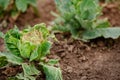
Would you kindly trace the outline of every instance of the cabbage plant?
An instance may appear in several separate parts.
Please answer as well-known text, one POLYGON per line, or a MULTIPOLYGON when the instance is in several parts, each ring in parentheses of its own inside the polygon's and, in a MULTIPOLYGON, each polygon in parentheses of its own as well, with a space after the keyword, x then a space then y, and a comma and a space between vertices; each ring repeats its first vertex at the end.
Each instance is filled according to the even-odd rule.
POLYGON ((18 80, 19 79, 26 80, 36 80, 37 76, 39 76, 43 71, 46 76, 46 80, 62 80, 62 78, 61 71, 59 67, 54 67, 55 64, 58 64, 58 60, 50 59, 49 58, 46 62, 47 57, 46 57, 50 52, 51 44, 52 44, 49 39, 51 38, 51 36, 48 30, 45 25, 46 24, 38 24, 33 27, 28 28, 21 31, 16 27, 15 28, 8 31, 4 36, 4 40, 6 45, 7 51, 8 52, 0 53, 0 56, 5 57, 6 57, 8 62, 12 63, 14 65, 21 65, 23 70, 23 72, 17 75, 18 80))
POLYGON ((120 28, 118 27, 111 28, 110 26, 111 26, 109 22, 108 23, 107 19, 102 19, 98 18, 100 17, 102 13, 102 9, 99 4, 99 0, 54 0, 56 4, 57 8, 59 12, 59 15, 54 13, 52 14, 57 17, 56 18, 54 22, 54 26, 53 30, 57 31, 70 32, 73 38, 78 39, 85 41, 88 41, 92 39, 99 38, 97 37, 111 38, 115 39, 119 37, 120 35, 120 28))
POLYGON ((5 14, 12 15, 10 16, 14 19, 19 16, 19 15, 21 12, 25 12, 28 8, 28 6, 32 6, 35 10, 36 9, 37 3, 36 1, 38 0, 0 0, 0 18, 5 18, 3 17, 7 15, 5 14))

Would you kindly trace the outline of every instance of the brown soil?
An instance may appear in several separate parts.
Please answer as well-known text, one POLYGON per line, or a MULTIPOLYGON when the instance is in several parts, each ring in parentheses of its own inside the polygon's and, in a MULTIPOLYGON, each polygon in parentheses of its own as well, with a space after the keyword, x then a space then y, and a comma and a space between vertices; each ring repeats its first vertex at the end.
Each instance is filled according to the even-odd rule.
MULTIPOLYGON (((83 43, 83 42, 71 39, 69 35, 68 37, 68 34, 56 34, 56 36, 59 41, 60 42, 54 42, 53 46, 51 50, 51 55, 47 56, 50 58, 55 58, 60 59, 60 63, 63 75, 63 80, 120 80, 120 39, 114 40, 108 39, 106 40, 102 38, 97 39, 93 40, 89 43, 83 43)), ((38 5, 39 3, 39 9, 41 16, 41 18, 36 17, 32 12, 28 10, 28 12, 21 15, 20 16, 18 20, 15 23, 20 26, 23 26, 28 24, 33 25, 40 22, 44 22, 48 24, 50 24, 49 22, 55 18, 51 16, 50 13, 51 10, 56 11, 53 1, 54 0, 49 0, 43 1, 45 0, 39 0, 38 5)), ((120 11, 117 3, 110 3, 104 8, 102 17, 107 17, 113 26, 120 26, 120 11)), ((0 74, 0 80, 5 80, 4 77, 6 75, 1 76, 0 74)), ((4 51, 3 46, 0 46, 0 51, 4 51)), ((4 42, 0 42, 0 45, 4 44, 2 43, 4 42)), ((1 71, 0 73, 1 75, 1 71)))
POLYGON ((120 26, 120 2, 117 3, 116 3, 112 4, 114 3, 109 3, 109 4, 104 7, 106 8, 103 8, 103 17, 109 18, 108 19, 110 22, 112 26, 120 26))
POLYGON ((53 0, 38 0, 37 6, 38 4, 38 9, 39 15, 37 16, 33 13, 35 12, 30 9, 25 13, 20 15, 17 21, 16 22, 17 25, 21 26, 22 24, 22 26, 29 25, 33 25, 43 22, 47 24, 48 26, 50 23, 54 18, 51 13, 51 11, 55 11, 54 12, 56 11, 55 4, 54 5, 53 0))
POLYGON ((7 80, 7 77, 15 76, 19 71, 19 74, 22 70, 22 68, 18 66, 14 67, 9 67, 1 69, 0 70, 0 80, 7 80))
MULTIPOLYGON (((75 41, 70 38, 69 38, 65 40, 64 38, 62 39, 60 38, 59 43, 57 42, 54 43, 52 50, 52 54, 56 53, 57 56, 51 56, 53 59, 54 57, 60 59, 61 69, 62 67, 63 76, 64 80, 120 80, 120 46, 120 42, 119 44, 120 39, 117 41, 112 41, 108 39, 108 40, 101 39, 97 40, 97 38, 94 42, 88 43, 83 43, 80 41, 75 41), (107 44, 111 44, 112 45, 107 45, 107 44), (113 43, 114 42, 116 43, 113 43)), ((63 37, 65 37, 59 34, 56 36, 61 37, 59 36, 63 37)))

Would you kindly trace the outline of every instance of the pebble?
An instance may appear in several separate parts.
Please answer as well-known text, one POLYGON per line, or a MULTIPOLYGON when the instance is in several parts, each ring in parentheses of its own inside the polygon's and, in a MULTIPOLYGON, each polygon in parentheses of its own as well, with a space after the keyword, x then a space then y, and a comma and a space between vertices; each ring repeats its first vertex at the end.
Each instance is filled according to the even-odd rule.
POLYGON ((73 72, 73 68, 69 66, 67 66, 67 72, 72 73, 73 72))

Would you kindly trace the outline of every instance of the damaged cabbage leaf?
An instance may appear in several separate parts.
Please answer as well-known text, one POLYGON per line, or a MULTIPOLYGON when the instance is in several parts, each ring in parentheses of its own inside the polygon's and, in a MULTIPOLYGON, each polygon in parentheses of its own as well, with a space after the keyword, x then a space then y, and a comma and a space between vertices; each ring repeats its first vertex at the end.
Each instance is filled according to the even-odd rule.
MULTIPOLYGON (((49 39, 53 38, 53 35, 51 35, 46 27, 46 25, 42 23, 43 24, 38 24, 32 27, 30 27, 21 31, 16 27, 15 28, 10 30, 4 34, 4 40, 6 45, 7 51, 8 52, 0 52, 0 61, 5 59, 1 57, 5 57, 7 61, 13 64, 14 65, 21 65, 23 70, 23 72, 22 72, 16 76, 18 79, 25 80, 36 80, 37 76, 39 76, 43 69, 45 69, 44 73, 48 73, 47 72, 49 73, 45 75, 48 76, 52 79, 50 80, 62 80, 62 74, 60 74, 60 68, 56 68, 53 66, 59 62, 53 59, 52 59, 47 62, 44 60, 48 57, 46 57, 50 52, 51 45, 51 41, 49 39), (49 70, 55 70, 55 72, 54 74, 49 70), (41 65, 44 64, 47 65, 45 66, 41 65), (52 76, 55 74, 57 74, 56 76, 52 76), (60 77, 60 78, 55 77, 57 76, 60 77), (50 67, 48 67, 49 64, 50 67), (42 64, 40 64, 41 62, 42 64)), ((4 66, 4 63, 0 63, 0 66, 4 66)))

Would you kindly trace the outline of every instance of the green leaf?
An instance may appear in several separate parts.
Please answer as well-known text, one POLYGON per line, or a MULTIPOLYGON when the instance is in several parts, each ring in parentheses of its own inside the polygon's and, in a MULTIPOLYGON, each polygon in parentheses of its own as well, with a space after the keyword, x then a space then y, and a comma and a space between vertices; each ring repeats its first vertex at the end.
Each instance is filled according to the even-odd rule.
POLYGON ((23 63, 23 59, 17 56, 10 53, 1 53, 0 51, 0 56, 3 56, 7 58, 7 61, 12 63, 15 64, 21 65, 23 63))
POLYGON ((34 50, 35 46, 31 44, 28 42, 24 43, 19 43, 19 47, 20 53, 23 58, 29 58, 32 51, 34 50))
POLYGON ((44 26, 43 25, 40 29, 41 33, 42 32, 44 39, 46 39, 48 37, 49 33, 48 29, 44 26))
POLYGON ((95 23, 95 25, 94 23, 95 28, 107 28, 111 26, 107 19, 98 19, 95 23))
POLYGON ((40 60, 41 58, 46 56, 49 52, 51 47, 51 43, 47 41, 42 42, 38 47, 37 47, 35 51, 32 52, 30 57, 30 61, 36 60, 40 60))
POLYGON ((62 25, 53 25, 55 26, 51 29, 54 31, 60 32, 59 31, 65 32, 69 32, 69 28, 61 26, 62 25))
POLYGON ((51 43, 47 41, 45 41, 41 43, 41 46, 39 46, 38 52, 39 54, 39 58, 38 56, 39 59, 46 56, 49 52, 51 47, 51 43))
POLYGON ((25 77, 24 73, 23 72, 18 74, 17 73, 16 77, 21 80, 29 80, 29 78, 25 77))
POLYGON ((17 9, 23 12, 25 12, 26 11, 28 6, 27 1, 28 0, 15 0, 15 2, 17 9))
POLYGON ((115 39, 119 37, 120 35, 120 28, 119 27, 115 27, 113 28, 99 28, 87 31, 83 32, 82 37, 83 40, 87 40, 94 39, 98 37, 111 38, 115 39))
POLYGON ((61 17, 62 17, 67 20, 71 19, 74 15, 75 13, 75 6, 71 4, 73 3, 71 1, 73 0, 55 0, 55 2, 59 11, 61 15, 61 17))
POLYGON ((60 61, 55 59, 50 59, 48 62, 49 65, 54 65, 58 63, 60 61))
POLYGON ((32 51, 30 58, 30 61, 32 61, 36 59, 36 60, 40 60, 41 58, 46 56, 49 52, 51 47, 51 43, 47 41, 45 41, 41 43, 36 49, 36 51, 35 49, 33 53, 32 51))
POLYGON ((20 37, 21 35, 19 30, 17 26, 14 26, 14 28, 8 31, 6 34, 8 34, 18 39, 20 39, 20 37))
POLYGON ((20 54, 18 47, 19 39, 20 39, 20 35, 19 31, 17 27, 15 27, 15 28, 10 30, 5 34, 4 38, 6 45, 6 46, 11 53, 16 55, 19 56, 20 54))
POLYGON ((21 80, 36 80, 36 78, 34 76, 24 75, 24 73, 21 73, 16 76, 16 77, 21 80))
POLYGON ((21 13, 17 10, 11 10, 11 17, 13 20, 17 20, 20 14, 21 13))
POLYGON ((27 0, 27 3, 35 7, 36 7, 37 3, 37 0, 27 0))
POLYGON ((42 52, 41 52, 43 56, 47 55, 45 54, 48 53, 51 47, 51 43, 48 41, 44 41, 43 43, 42 41, 41 47, 42 51, 41 49, 42 52))
POLYGON ((0 38, 4 38, 4 35, 1 31, 0 34, 0 38))
POLYGON ((9 77, 8 80, 20 80, 22 79, 18 79, 15 77, 9 77))
POLYGON ((0 56, 0 68, 8 64, 6 57, 0 56))
POLYGON ((1 6, 4 10, 8 7, 10 0, 0 0, 0 8, 1 6))
POLYGON ((32 64, 23 63, 22 66, 24 73, 25 76, 30 76, 39 75, 40 72, 36 69, 36 67, 32 64))
POLYGON ((32 61, 36 59, 38 58, 36 57, 38 57, 40 52, 38 52, 40 44, 38 47, 37 45, 37 48, 32 52, 30 57, 30 61, 32 61))
POLYGON ((99 4, 98 1, 99 0, 82 0, 80 6, 79 5, 80 9, 81 14, 80 12, 81 16, 80 17, 84 20, 91 20, 95 19, 98 15, 100 15, 101 8, 100 7, 98 4, 99 4))
POLYGON ((42 67, 43 65, 43 69, 46 76, 46 80, 62 80, 62 74, 60 68, 57 68, 52 66, 44 65, 43 63, 42 67))

